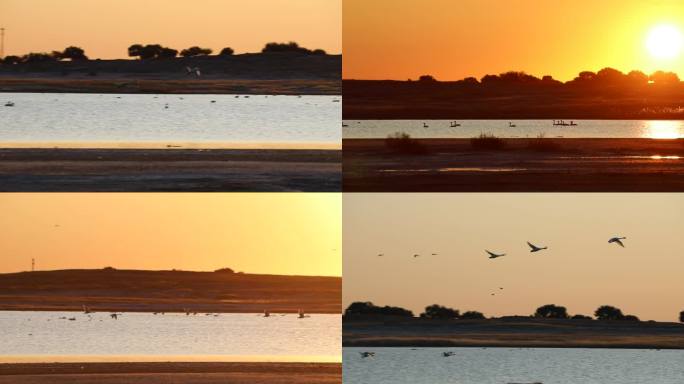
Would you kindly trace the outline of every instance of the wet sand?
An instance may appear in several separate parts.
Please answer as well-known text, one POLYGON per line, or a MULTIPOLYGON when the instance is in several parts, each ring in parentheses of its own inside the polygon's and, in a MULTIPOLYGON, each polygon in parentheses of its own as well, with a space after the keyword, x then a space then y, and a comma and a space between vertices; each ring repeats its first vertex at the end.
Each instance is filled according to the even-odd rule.
POLYGON ((327 384, 342 383, 341 364, 337 363, 33 363, 31 364, 0 364, 0 384, 10 383, 15 384, 72 383, 76 384, 87 383, 109 384, 114 383, 164 383, 173 384, 177 383, 202 384, 214 383, 255 384, 263 383, 276 384, 292 383, 327 384))
POLYGON ((0 148, 0 192, 135 192, 156 191, 160 192, 185 191, 189 192, 206 191, 305 191, 316 192, 321 191, 338 192, 341 187, 341 151, 322 149, 185 149, 181 148, 159 149, 116 149, 106 148, 96 149, 74 148, 0 148))
POLYGON ((638 138, 602 139, 546 138, 540 147, 534 147, 535 139, 513 138, 503 140, 504 148, 494 150, 479 150, 473 148, 469 139, 415 139, 426 153, 417 155, 403 154, 390 151, 385 145, 385 139, 343 139, 343 190, 351 192, 417 192, 421 191, 508 192, 684 192, 684 140, 672 139, 644 139, 638 138))
POLYGON ((660 322, 649 322, 537 319, 526 317, 504 319, 470 320, 384 319, 371 319, 350 321, 346 317, 343 322, 343 346, 361 347, 521 347, 535 348, 635 348, 658 349, 684 349, 684 324, 660 322))

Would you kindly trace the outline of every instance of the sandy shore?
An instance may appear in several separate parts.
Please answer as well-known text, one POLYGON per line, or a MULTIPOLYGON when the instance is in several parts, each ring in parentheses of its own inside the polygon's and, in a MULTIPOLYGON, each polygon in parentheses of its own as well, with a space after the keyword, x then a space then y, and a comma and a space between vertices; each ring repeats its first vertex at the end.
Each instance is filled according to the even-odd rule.
POLYGON ((149 191, 339 191, 341 187, 341 150, 303 149, 156 149, 12 148, 0 149, 0 192, 59 192, 124 191, 130 192, 149 191))
POLYGON ((684 325, 676 323, 652 322, 537 319, 522 317, 521 318, 477 320, 455 320, 395 319, 343 321, 343 346, 392 347, 506 347, 551 348, 635 348, 658 349, 684 349, 684 325))
POLYGON ((257 384, 261 383, 278 384, 290 383, 325 384, 342 382, 341 371, 341 364, 337 363, 52 363, 36 364, 0 364, 0 383, 24 384, 97 383, 101 384, 120 383, 167 383, 172 384, 179 383, 198 384, 212 383, 257 384))
POLYGON ((475 150, 468 139, 416 139, 426 152, 419 155, 398 154, 387 149, 384 139, 343 139, 344 191, 356 192, 395 191, 412 192, 429 191, 504 192, 684 192, 684 140, 648 139, 595 139, 545 138, 543 148, 533 147, 534 139, 503 139, 504 148, 495 150, 475 150))

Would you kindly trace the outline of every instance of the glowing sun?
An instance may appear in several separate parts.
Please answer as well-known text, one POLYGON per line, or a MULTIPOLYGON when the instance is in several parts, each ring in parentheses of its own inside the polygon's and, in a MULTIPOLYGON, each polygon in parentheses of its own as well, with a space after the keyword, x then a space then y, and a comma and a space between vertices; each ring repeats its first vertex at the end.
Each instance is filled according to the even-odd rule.
POLYGON ((650 30, 646 39, 646 47, 652 57, 659 59, 672 59, 678 57, 682 50, 684 43, 684 38, 678 28, 674 26, 663 24, 654 27, 650 30))

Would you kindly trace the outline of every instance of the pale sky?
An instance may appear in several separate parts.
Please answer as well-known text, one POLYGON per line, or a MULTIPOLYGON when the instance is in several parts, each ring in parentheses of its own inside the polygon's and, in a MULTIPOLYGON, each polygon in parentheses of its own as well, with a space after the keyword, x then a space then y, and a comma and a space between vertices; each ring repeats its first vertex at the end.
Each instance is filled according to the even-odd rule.
POLYGON ((32 257, 40 270, 113 267, 123 269, 174 269, 209 271, 224 267, 248 273, 341 276, 341 195, 333 193, 192 193, 188 194, 156 193, 69 193, 25 194, 1 193, 0 198, 0 232, 2 236, 0 243, 0 273, 29 270, 32 257))
POLYGON ((559 80, 570 80, 583 70, 597 71, 605 67, 613 67, 625 72, 636 69, 650 73, 659 69, 677 72, 684 79, 684 52, 668 59, 655 59, 645 45, 650 30, 666 23, 684 32, 684 0, 515 0, 372 0, 343 0, 343 40, 344 60, 343 79, 417 79, 419 75, 430 74, 441 80, 456 80, 469 76, 480 78, 486 74, 496 74, 512 70, 524 71, 537 76, 550 75, 559 80))
POLYGON ((232 47, 236 53, 259 52, 267 42, 282 42, 295 41, 308 48, 320 48, 332 53, 341 53, 341 0, 197 0, 191 1, 169 0, 0 0, 0 27, 6 27, 5 55, 61 50, 70 45, 75 45, 84 49, 90 58, 126 58, 128 46, 135 43, 150 44, 157 43, 180 50, 195 45, 211 48, 216 52, 225 47, 232 47))
POLYGON ((494 194, 478 193, 368 194, 354 193, 343 196, 344 234, 343 274, 344 278, 343 304, 345 308, 353 301, 371 301, 377 305, 401 306, 413 310, 417 316, 428 305, 437 303, 462 310, 478 310, 489 316, 514 315, 531 315, 541 304, 565 305, 571 314, 591 315, 599 305, 613 305, 644 320, 676 321, 680 311, 684 310, 684 264, 681 241, 684 230, 684 194, 607 194, 494 194), (606 242, 616 235, 627 237, 624 248, 606 242), (530 254, 527 240, 536 245, 550 247, 545 251, 530 254), (508 255, 494 260, 488 259, 485 249, 508 255), (413 259, 415 252, 422 256, 413 259))

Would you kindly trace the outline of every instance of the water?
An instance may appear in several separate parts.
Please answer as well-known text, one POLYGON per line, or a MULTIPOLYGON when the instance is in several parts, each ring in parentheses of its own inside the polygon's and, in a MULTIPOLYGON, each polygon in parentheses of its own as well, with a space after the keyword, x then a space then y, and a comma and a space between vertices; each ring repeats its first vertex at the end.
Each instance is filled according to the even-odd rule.
POLYGON ((485 133, 504 138, 527 137, 535 137, 542 134, 546 137, 583 138, 650 138, 671 139, 684 137, 684 121, 617 120, 574 120, 577 126, 553 126, 553 120, 461 120, 456 122, 462 125, 458 127, 450 127, 451 120, 355 120, 343 122, 343 138, 384 138, 396 132, 405 132, 416 138, 470 138, 485 133), (509 127, 509 122, 513 123, 516 127, 509 127), (429 128, 422 127, 425 122, 429 128))
POLYGON ((86 314, 70 312, 24 312, 0 311, 0 361, 16 361, 16 357, 24 357, 31 361, 45 361, 68 360, 68 356, 79 356, 74 360, 83 361, 98 360, 109 357, 122 361, 153 360, 160 357, 165 361, 177 360, 260 361, 340 361, 341 347, 341 316, 316 314, 304 319, 298 319, 296 314, 281 315, 275 314, 268 318, 255 314, 221 314, 217 317, 201 314, 188 316, 181 314, 154 315, 150 313, 124 313, 116 321, 107 313, 86 314), (76 317, 74 322, 59 317, 76 317))
POLYGON ((684 380, 684 350, 591 349, 507 348, 422 348, 415 350, 408 348, 344 348, 343 357, 344 364, 343 371, 345 384, 372 384, 389 383, 432 384, 436 383, 481 384, 531 383, 556 384, 681 384, 684 380), (374 351, 377 355, 372 358, 361 358, 359 351, 374 351), (441 356, 444 351, 454 351, 456 355, 449 357, 441 356))
POLYGON ((196 143, 208 145, 212 143, 263 143, 333 145, 340 146, 341 96, 274 96, 254 95, 236 97, 232 95, 70 94, 0 93, 0 143, 196 143), (5 103, 10 100, 15 103, 15 107, 4 107, 5 103))

